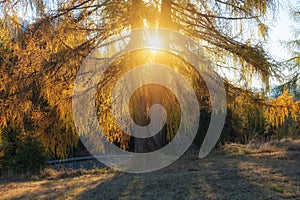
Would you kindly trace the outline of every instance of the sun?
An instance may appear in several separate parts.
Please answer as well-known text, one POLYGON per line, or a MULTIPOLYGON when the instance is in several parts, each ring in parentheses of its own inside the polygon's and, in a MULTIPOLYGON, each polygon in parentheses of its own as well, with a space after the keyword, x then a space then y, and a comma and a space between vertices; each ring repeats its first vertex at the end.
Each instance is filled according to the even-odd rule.
POLYGON ((151 36, 147 38, 147 42, 149 46, 157 48, 161 47, 161 39, 156 35, 152 36, 151 36))
POLYGON ((162 40, 159 36, 157 32, 158 31, 150 31, 152 32, 147 32, 145 35, 145 39, 147 47, 151 48, 152 49, 154 50, 152 51, 157 51, 157 49, 161 49, 163 45, 163 41, 162 40))

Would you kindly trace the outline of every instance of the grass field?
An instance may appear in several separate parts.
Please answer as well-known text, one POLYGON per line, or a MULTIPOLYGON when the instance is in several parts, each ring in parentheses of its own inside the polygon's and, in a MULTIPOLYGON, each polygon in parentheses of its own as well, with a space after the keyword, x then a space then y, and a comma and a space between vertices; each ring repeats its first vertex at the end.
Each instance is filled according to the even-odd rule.
POLYGON ((56 171, 49 169, 44 170, 40 175, 26 175, 8 178, 2 177, 0 184, 0 193, 2 199, 239 199, 300 199, 300 141, 287 145, 284 143, 275 145, 270 143, 266 145, 265 144, 258 147, 233 144, 227 145, 219 151, 215 152, 203 159, 198 159, 196 155, 184 155, 177 161, 167 168, 154 172, 142 174, 133 174, 123 173, 107 169, 56 171))

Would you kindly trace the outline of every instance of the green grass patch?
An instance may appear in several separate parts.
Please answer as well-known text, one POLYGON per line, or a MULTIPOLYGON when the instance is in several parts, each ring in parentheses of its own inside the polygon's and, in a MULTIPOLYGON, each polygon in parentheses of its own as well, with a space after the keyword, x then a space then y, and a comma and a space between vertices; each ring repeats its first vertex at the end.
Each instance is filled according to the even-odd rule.
POLYGON ((284 192, 284 189, 279 186, 275 184, 273 184, 270 186, 271 190, 282 193, 284 192))

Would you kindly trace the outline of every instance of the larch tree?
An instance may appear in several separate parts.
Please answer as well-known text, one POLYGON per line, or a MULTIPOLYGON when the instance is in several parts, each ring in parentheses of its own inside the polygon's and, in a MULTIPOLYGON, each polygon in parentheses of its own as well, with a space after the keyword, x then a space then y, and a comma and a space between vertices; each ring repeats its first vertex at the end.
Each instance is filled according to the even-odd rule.
MULTIPOLYGON (((267 14, 276 14, 277 2, 273 0, 234 0, 188 1, 166 0, 156 1, 130 0, 126 1, 106 0, 84 0, 62 1, 27 0, 0 0, 1 10, 3 14, 0 34, 1 64, 0 72, 1 118, 0 126, 4 127, 12 124, 21 128, 25 134, 31 134, 41 138, 46 147, 60 157, 65 156, 68 150, 77 143, 78 137, 75 132, 72 116, 71 103, 73 84, 77 71, 83 60, 91 51, 108 38, 125 30, 149 27, 169 29, 187 35, 202 46, 205 54, 215 65, 215 69, 223 78, 228 94, 228 107, 239 113, 241 97, 263 111, 265 118, 274 125, 278 125, 284 121, 287 116, 291 114, 295 120, 299 109, 299 102, 294 102, 288 93, 283 93, 281 97, 271 100, 264 95, 268 92, 270 76, 280 77, 278 64, 265 52, 263 45, 264 40, 267 36, 268 26, 263 22, 267 14), (264 86, 263 91, 258 95, 253 95, 249 84, 255 78, 260 79, 264 86), (27 13, 32 19, 27 27, 18 18, 23 8, 28 8, 27 13), (230 80, 229 74, 233 74, 238 78, 234 81, 230 80)), ((99 116, 100 121, 105 129, 110 140, 117 143, 123 148, 128 148, 129 138, 108 119, 104 120, 99 116)), ((142 52, 134 52, 118 62, 113 63, 107 73, 108 77, 122 75, 125 71, 119 70, 119 66, 130 66, 146 62, 130 58, 141 56, 142 52)), ((130 35, 130 41, 143 42, 143 35, 130 35)), ((180 58, 172 63, 171 59, 165 64, 172 64, 180 70, 180 58)), ((98 93, 99 101, 103 102, 110 94, 98 93)), ((114 83, 99 82, 104 87, 111 87, 114 83)), ((156 56, 153 61, 164 61, 162 57, 156 56)), ((197 75, 192 74, 198 83, 201 78, 197 75)), ((98 109, 104 109, 104 104, 100 104, 98 109)), ((168 127, 169 132, 175 127, 168 127)), ((173 95, 167 95, 167 99, 173 95)))

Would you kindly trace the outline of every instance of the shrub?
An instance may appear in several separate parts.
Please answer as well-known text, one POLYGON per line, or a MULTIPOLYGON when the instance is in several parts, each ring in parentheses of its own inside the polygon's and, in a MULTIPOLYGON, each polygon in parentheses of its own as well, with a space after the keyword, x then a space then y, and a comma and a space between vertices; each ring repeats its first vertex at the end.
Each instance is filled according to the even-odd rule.
POLYGON ((47 155, 43 146, 40 141, 36 138, 29 136, 24 136, 19 129, 11 128, 6 128, 1 130, 0 151, 3 154, 0 161, 1 162, 0 167, 2 168, 2 172, 7 173, 7 172, 12 173, 23 173, 29 171, 34 172, 38 171, 45 166, 45 163, 47 159, 47 155))

